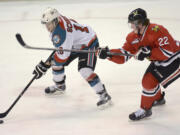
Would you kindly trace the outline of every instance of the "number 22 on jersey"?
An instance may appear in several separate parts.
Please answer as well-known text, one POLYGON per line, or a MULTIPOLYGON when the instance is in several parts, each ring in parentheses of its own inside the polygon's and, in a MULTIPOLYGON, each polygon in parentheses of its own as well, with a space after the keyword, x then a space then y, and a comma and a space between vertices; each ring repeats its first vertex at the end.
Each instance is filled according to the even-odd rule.
POLYGON ((169 44, 168 39, 168 37, 167 36, 163 36, 165 37, 158 38, 159 45, 161 46, 168 45, 169 44))

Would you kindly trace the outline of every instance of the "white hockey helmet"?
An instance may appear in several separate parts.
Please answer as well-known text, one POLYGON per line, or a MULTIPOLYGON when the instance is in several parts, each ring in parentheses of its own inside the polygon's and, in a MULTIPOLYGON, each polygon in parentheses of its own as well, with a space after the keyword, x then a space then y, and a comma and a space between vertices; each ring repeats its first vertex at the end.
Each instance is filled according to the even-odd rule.
POLYGON ((58 12, 59 11, 54 8, 49 7, 43 12, 41 20, 42 25, 43 24, 45 24, 51 22, 55 19, 59 17, 60 15, 60 13, 58 12))

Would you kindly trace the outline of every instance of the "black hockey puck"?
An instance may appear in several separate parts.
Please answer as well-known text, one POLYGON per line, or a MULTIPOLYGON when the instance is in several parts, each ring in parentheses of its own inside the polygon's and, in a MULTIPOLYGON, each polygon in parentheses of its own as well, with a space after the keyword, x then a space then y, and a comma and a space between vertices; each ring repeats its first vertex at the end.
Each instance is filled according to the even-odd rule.
POLYGON ((0 124, 3 124, 5 122, 2 120, 0 120, 0 124))

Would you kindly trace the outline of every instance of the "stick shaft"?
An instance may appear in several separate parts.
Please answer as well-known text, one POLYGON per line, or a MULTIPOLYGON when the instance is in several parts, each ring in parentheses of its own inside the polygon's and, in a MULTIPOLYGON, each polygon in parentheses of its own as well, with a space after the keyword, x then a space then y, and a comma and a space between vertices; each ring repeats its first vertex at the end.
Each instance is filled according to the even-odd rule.
MULTIPOLYGON (((19 100, 24 94, 26 92, 29 87, 33 82, 36 78, 36 75, 33 76, 33 77, 23 90, 18 96, 16 99, 8 109, 8 110, 3 113, 0 113, 0 118, 3 118, 7 116, 8 114, 16 104, 19 100)), ((53 51, 46 61, 45 63, 46 63, 50 60, 52 56, 55 52, 56 51, 53 51)))
MULTIPOLYGON (((37 47, 30 46, 24 42, 24 41, 21 35, 20 34, 16 34, 16 37, 21 46, 25 47, 23 48, 38 50, 42 50, 57 51, 65 51, 69 52, 84 53, 95 53, 98 51, 96 50, 85 50, 71 49, 66 49, 52 48, 37 47)), ((110 53, 109 51, 108 55, 112 55, 127 56, 134 56, 132 54, 122 53, 110 53)))

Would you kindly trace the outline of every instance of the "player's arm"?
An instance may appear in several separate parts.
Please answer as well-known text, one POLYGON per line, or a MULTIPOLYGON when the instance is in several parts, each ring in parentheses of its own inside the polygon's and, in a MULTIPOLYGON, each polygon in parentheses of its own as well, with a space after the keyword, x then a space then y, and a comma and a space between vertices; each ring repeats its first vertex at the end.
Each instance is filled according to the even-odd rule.
POLYGON ((108 58, 107 59, 118 64, 122 64, 128 61, 131 57, 132 56, 130 56, 126 55, 128 56, 114 55, 109 54, 112 53, 117 53, 128 54, 132 54, 122 48, 116 49, 111 49, 110 51, 108 47, 104 47, 106 48, 99 48, 98 54, 99 58, 104 59, 108 58))
POLYGON ((108 58, 107 59, 118 64, 122 64, 128 61, 131 57, 132 56, 128 56, 112 55, 108 55, 108 53, 106 52, 115 53, 129 54, 133 55, 131 54, 134 54, 135 50, 134 52, 134 48, 132 48, 132 47, 126 40, 126 42, 122 48, 116 49, 111 49, 110 51, 108 47, 104 48, 101 48, 101 49, 98 54, 99 58, 104 59, 108 58))
MULTIPOLYGON (((116 55, 112 55, 112 57, 109 57, 108 60, 118 64, 123 64, 128 61, 131 57, 132 56, 124 56, 116 55)), ((110 52, 113 53, 117 53, 128 54, 132 54, 130 52, 122 48, 118 48, 120 49, 111 49, 110 52)))

